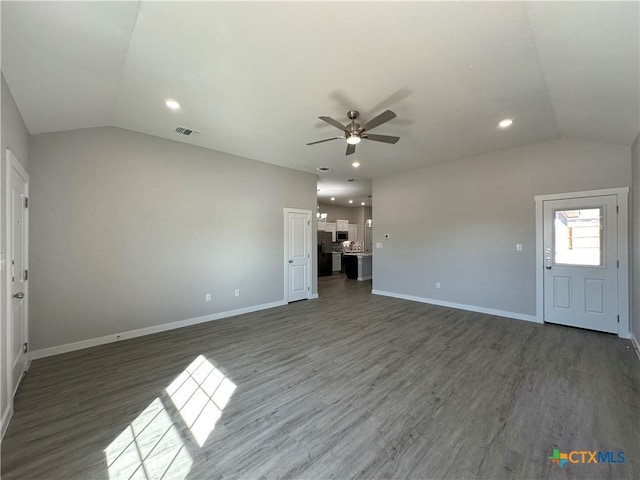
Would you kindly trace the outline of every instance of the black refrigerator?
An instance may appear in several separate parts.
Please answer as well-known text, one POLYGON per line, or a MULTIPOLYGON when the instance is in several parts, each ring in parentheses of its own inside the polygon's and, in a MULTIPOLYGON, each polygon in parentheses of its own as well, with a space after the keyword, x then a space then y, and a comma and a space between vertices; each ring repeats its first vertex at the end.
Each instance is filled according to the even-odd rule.
POLYGON ((332 275, 332 236, 331 232, 322 231, 318 231, 317 234, 318 267, 318 276, 325 276, 332 275))

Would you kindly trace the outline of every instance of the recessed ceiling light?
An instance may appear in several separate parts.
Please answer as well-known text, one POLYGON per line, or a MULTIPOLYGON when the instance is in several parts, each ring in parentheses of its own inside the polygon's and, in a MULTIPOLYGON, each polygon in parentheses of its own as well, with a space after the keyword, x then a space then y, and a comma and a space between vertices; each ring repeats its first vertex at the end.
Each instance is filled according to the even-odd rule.
POLYGON ((335 201, 335 197, 331 197, 331 201, 335 201))
POLYGON ((348 203, 352 204, 353 202, 353 200, 349 200, 350 201, 348 203))
POLYGON ((361 164, 357 161, 354 161, 352 164, 352 165, 354 168, 358 168, 360 165, 361 164))
POLYGON ((499 122, 499 124, 498 124, 500 128, 506 128, 512 125, 513 121, 513 120, 508 118, 499 122))
POLYGON ((169 108, 173 110, 176 110, 180 108, 181 107, 180 103, 174 100, 166 100, 165 103, 165 105, 169 108))
POLYGON ((366 203, 365 202, 361 202, 361 204, 363 207, 366 203))

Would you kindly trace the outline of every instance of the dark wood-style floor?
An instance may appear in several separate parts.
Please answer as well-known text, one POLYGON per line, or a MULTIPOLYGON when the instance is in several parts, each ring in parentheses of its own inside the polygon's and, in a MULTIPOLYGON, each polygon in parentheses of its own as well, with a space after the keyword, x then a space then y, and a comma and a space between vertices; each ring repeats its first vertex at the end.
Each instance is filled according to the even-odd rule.
POLYGON ((536 324, 371 295, 371 283, 346 280, 342 275, 319 279, 319 299, 34 361, 17 395, 13 419, 2 445, 2 479, 103 479, 334 478, 495 479, 640 478, 639 424, 640 363, 629 342, 610 335, 557 326, 536 324), (562 452, 574 450, 624 451, 625 463, 552 465, 549 459, 555 447, 562 452))

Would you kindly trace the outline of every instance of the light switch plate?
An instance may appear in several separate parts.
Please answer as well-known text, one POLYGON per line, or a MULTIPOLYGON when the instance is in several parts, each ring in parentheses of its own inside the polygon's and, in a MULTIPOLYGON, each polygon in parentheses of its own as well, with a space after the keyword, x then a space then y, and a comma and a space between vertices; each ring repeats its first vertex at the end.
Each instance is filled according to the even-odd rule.
POLYGON ((383 243, 381 242, 377 242, 376 244, 376 248, 383 248, 383 243))

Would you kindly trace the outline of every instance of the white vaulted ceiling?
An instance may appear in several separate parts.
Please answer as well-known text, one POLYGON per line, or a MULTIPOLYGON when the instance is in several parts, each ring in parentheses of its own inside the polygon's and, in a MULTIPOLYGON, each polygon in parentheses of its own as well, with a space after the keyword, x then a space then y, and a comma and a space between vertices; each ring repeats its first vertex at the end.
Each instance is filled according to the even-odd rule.
POLYGON ((111 125, 315 173, 320 165, 333 169, 320 175, 321 200, 350 190, 355 199, 368 193, 371 178, 397 171, 566 136, 630 146, 639 130, 639 71, 640 51, 638 3, 589 2, 462 3, 452 2, 339 2, 2 2, 2 71, 31 133, 111 125), (325 114, 347 124, 346 110, 359 109, 363 122, 388 108, 399 116, 372 132, 401 136, 398 145, 362 141, 355 154, 346 158, 344 140, 306 147, 305 143, 339 135, 339 130, 316 119, 325 114), (178 124, 203 132, 199 137, 181 137, 173 132, 178 124), (182 104, 180 111, 168 111, 163 102, 172 97, 182 104), (497 121, 507 117, 515 119, 511 129, 497 130, 497 121), (354 159, 362 165, 356 170, 350 166, 354 159))

